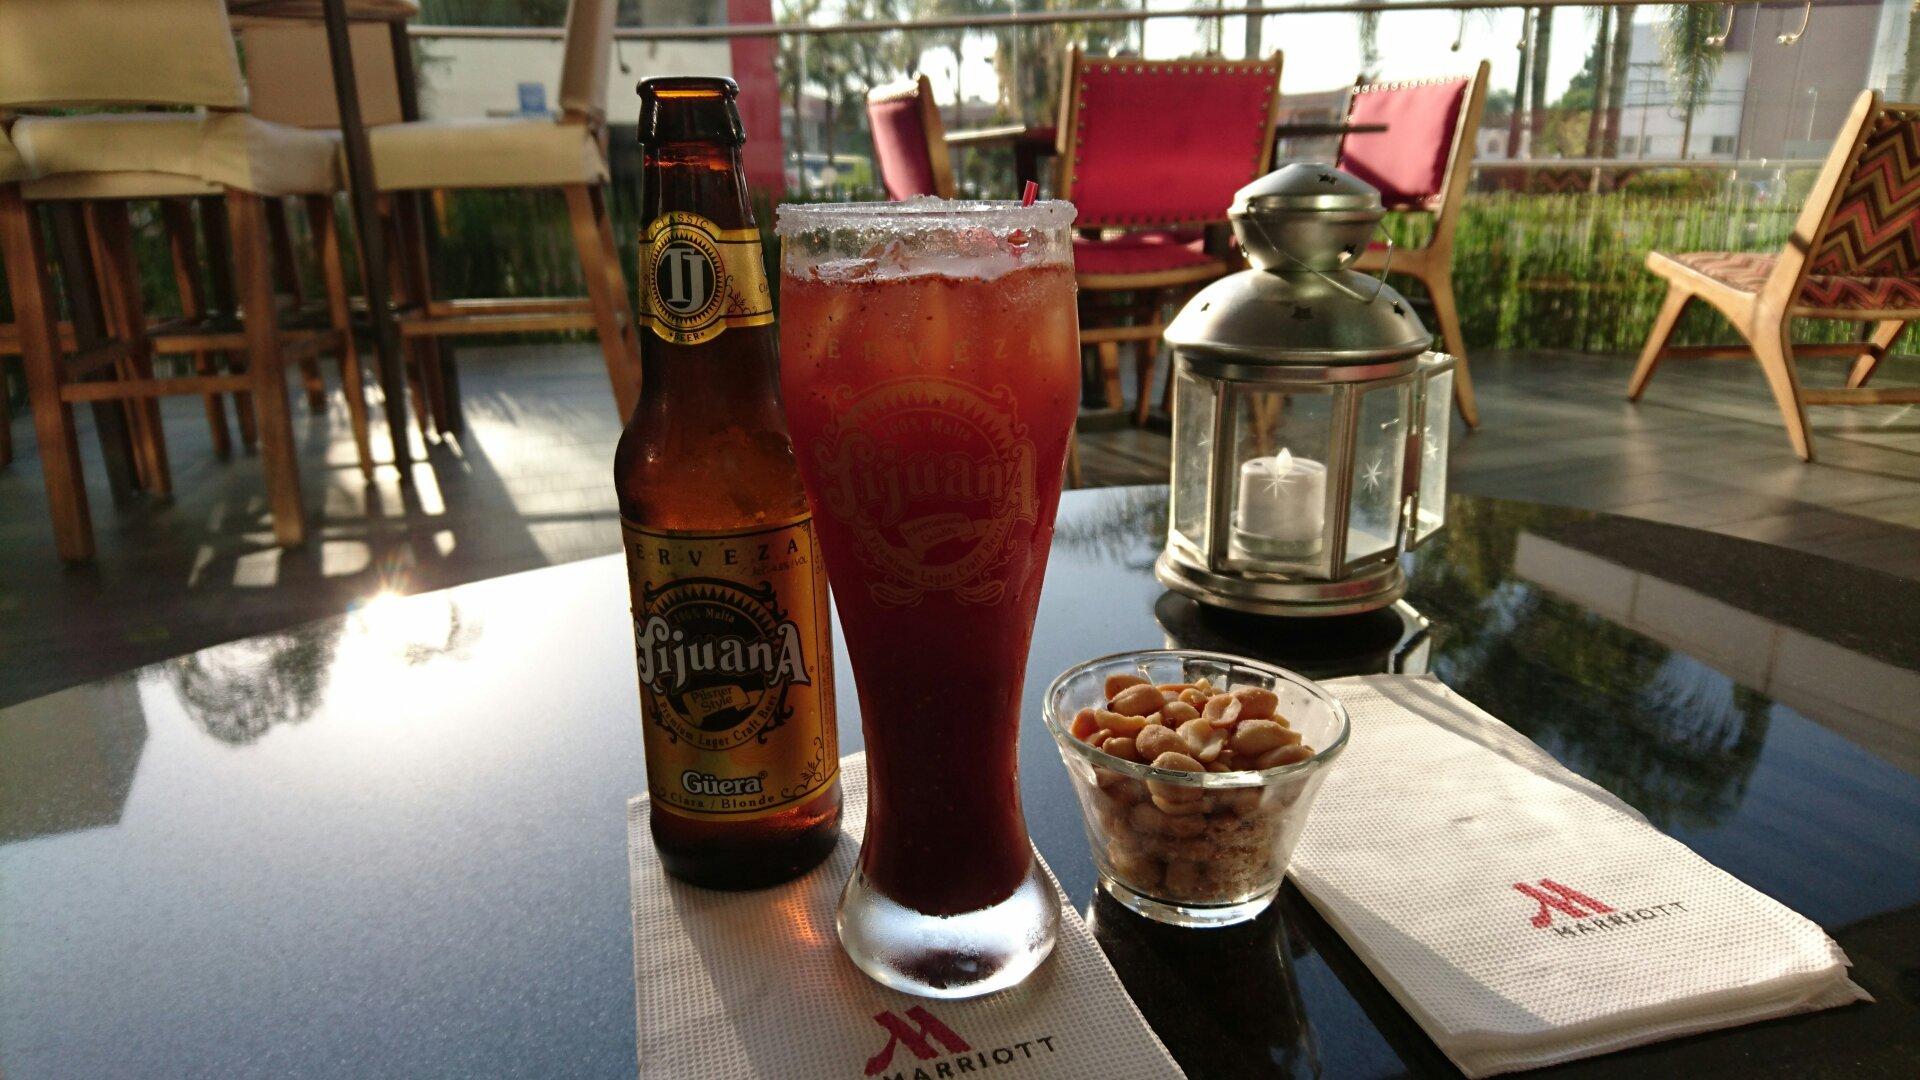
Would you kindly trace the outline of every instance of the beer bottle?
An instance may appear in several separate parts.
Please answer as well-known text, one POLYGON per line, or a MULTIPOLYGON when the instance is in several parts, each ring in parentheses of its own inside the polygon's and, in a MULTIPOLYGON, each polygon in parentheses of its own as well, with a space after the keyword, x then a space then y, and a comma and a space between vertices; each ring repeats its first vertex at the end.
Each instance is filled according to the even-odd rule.
POLYGON ((637 280, 643 391, 615 452, 615 473, 629 574, 653 837, 668 874, 707 888, 753 888, 791 879, 823 860, 836 843, 841 812, 827 581, 778 394, 777 342, 762 249, 739 163, 743 134, 731 79, 659 76, 641 82, 642 209, 637 280))

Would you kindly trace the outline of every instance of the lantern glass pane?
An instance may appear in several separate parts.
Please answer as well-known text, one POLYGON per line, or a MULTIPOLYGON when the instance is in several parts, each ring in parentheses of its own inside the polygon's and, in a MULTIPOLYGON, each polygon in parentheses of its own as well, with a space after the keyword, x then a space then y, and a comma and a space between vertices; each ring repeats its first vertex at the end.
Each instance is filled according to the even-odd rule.
POLYGON ((1346 557, 1349 563, 1396 547, 1402 502, 1405 445, 1410 417, 1412 382, 1374 388, 1361 396, 1353 460, 1346 557))
POLYGON ((1425 383, 1422 457, 1413 542, 1417 544, 1445 526, 1447 480, 1452 412, 1453 372, 1449 370, 1430 376, 1425 383))
POLYGON ((1171 526, 1177 540, 1183 540, 1203 554, 1208 543, 1207 491, 1213 452, 1213 415, 1214 385, 1182 369, 1176 377, 1173 411, 1174 434, 1170 510, 1171 526))
POLYGON ((1232 513, 1227 565, 1240 571, 1329 576, 1330 545, 1326 542, 1327 468, 1333 429, 1333 395, 1325 390, 1273 390, 1239 386, 1230 404, 1234 422, 1232 513))

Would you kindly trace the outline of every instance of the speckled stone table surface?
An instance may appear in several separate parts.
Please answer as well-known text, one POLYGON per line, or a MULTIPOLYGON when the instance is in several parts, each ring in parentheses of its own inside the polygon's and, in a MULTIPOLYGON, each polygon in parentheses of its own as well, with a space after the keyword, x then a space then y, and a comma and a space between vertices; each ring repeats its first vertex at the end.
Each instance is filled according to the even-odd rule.
MULTIPOLYGON (((625 1076, 636 1069, 623 803, 644 785, 624 578, 617 559, 597 559, 367 606, 346 616, 199 652, 0 711, 0 1073, 9 1079, 199 1076, 625 1076)), ((1292 888, 1258 921, 1224 931, 1179 931, 1146 923, 1099 894, 1071 791, 1036 710, 1047 681, 1071 662, 1123 649, 1174 644, 1255 654, 1321 676, 1384 670, 1430 671, 1725 869, 1817 921, 1845 947, 1876 1003, 1706 1035, 1579 1063, 1560 1072, 1613 1075, 1915 1075, 1920 1047, 1920 584, 1818 558, 1694 530, 1520 503, 1456 497, 1449 532, 1411 557, 1408 605, 1370 618, 1299 626, 1223 616, 1164 593, 1150 574, 1166 514, 1160 488, 1071 493, 1064 503, 1031 658, 1021 750, 1023 799, 1033 836, 1158 1033, 1193 1077, 1448 1074, 1451 1066, 1292 888)), ((843 752, 861 746, 850 677, 841 672, 843 752)))

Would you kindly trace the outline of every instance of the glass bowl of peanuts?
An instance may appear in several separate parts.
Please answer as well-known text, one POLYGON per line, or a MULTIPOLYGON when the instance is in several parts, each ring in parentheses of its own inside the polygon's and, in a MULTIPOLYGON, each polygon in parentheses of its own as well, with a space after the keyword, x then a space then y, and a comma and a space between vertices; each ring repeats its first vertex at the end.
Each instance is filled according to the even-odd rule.
POLYGON ((1078 664, 1057 678, 1047 692, 1044 715, 1075 785, 1102 885, 1124 906, 1157 922, 1196 927, 1229 925, 1256 917, 1276 896, 1326 768, 1346 745, 1351 724, 1343 704, 1312 681, 1276 666, 1222 654, 1184 650, 1150 650, 1118 654, 1078 664))

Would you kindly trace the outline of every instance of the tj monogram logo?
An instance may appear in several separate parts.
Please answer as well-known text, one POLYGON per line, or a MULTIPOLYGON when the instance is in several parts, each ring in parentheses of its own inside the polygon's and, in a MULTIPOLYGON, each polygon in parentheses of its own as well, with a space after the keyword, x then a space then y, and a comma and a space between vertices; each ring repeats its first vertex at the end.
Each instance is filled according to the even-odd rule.
POLYGON ((922 1061, 942 1056, 933 1044, 937 1043, 952 1055, 971 1051, 970 1045, 950 1028, 922 1007, 914 1006, 907 1010, 904 1018, 891 1011, 878 1012, 872 1019, 890 1034, 888 1040, 879 1052, 865 1063, 865 1076, 879 1076, 892 1061, 896 1047, 902 1044, 922 1061))
POLYGON ((1538 902, 1540 906, 1529 921, 1534 928, 1547 928, 1553 923, 1553 912, 1557 912, 1577 920, 1616 912, 1614 908, 1587 895, 1548 879, 1541 879, 1537 886, 1520 883, 1513 884, 1513 889, 1538 902))

